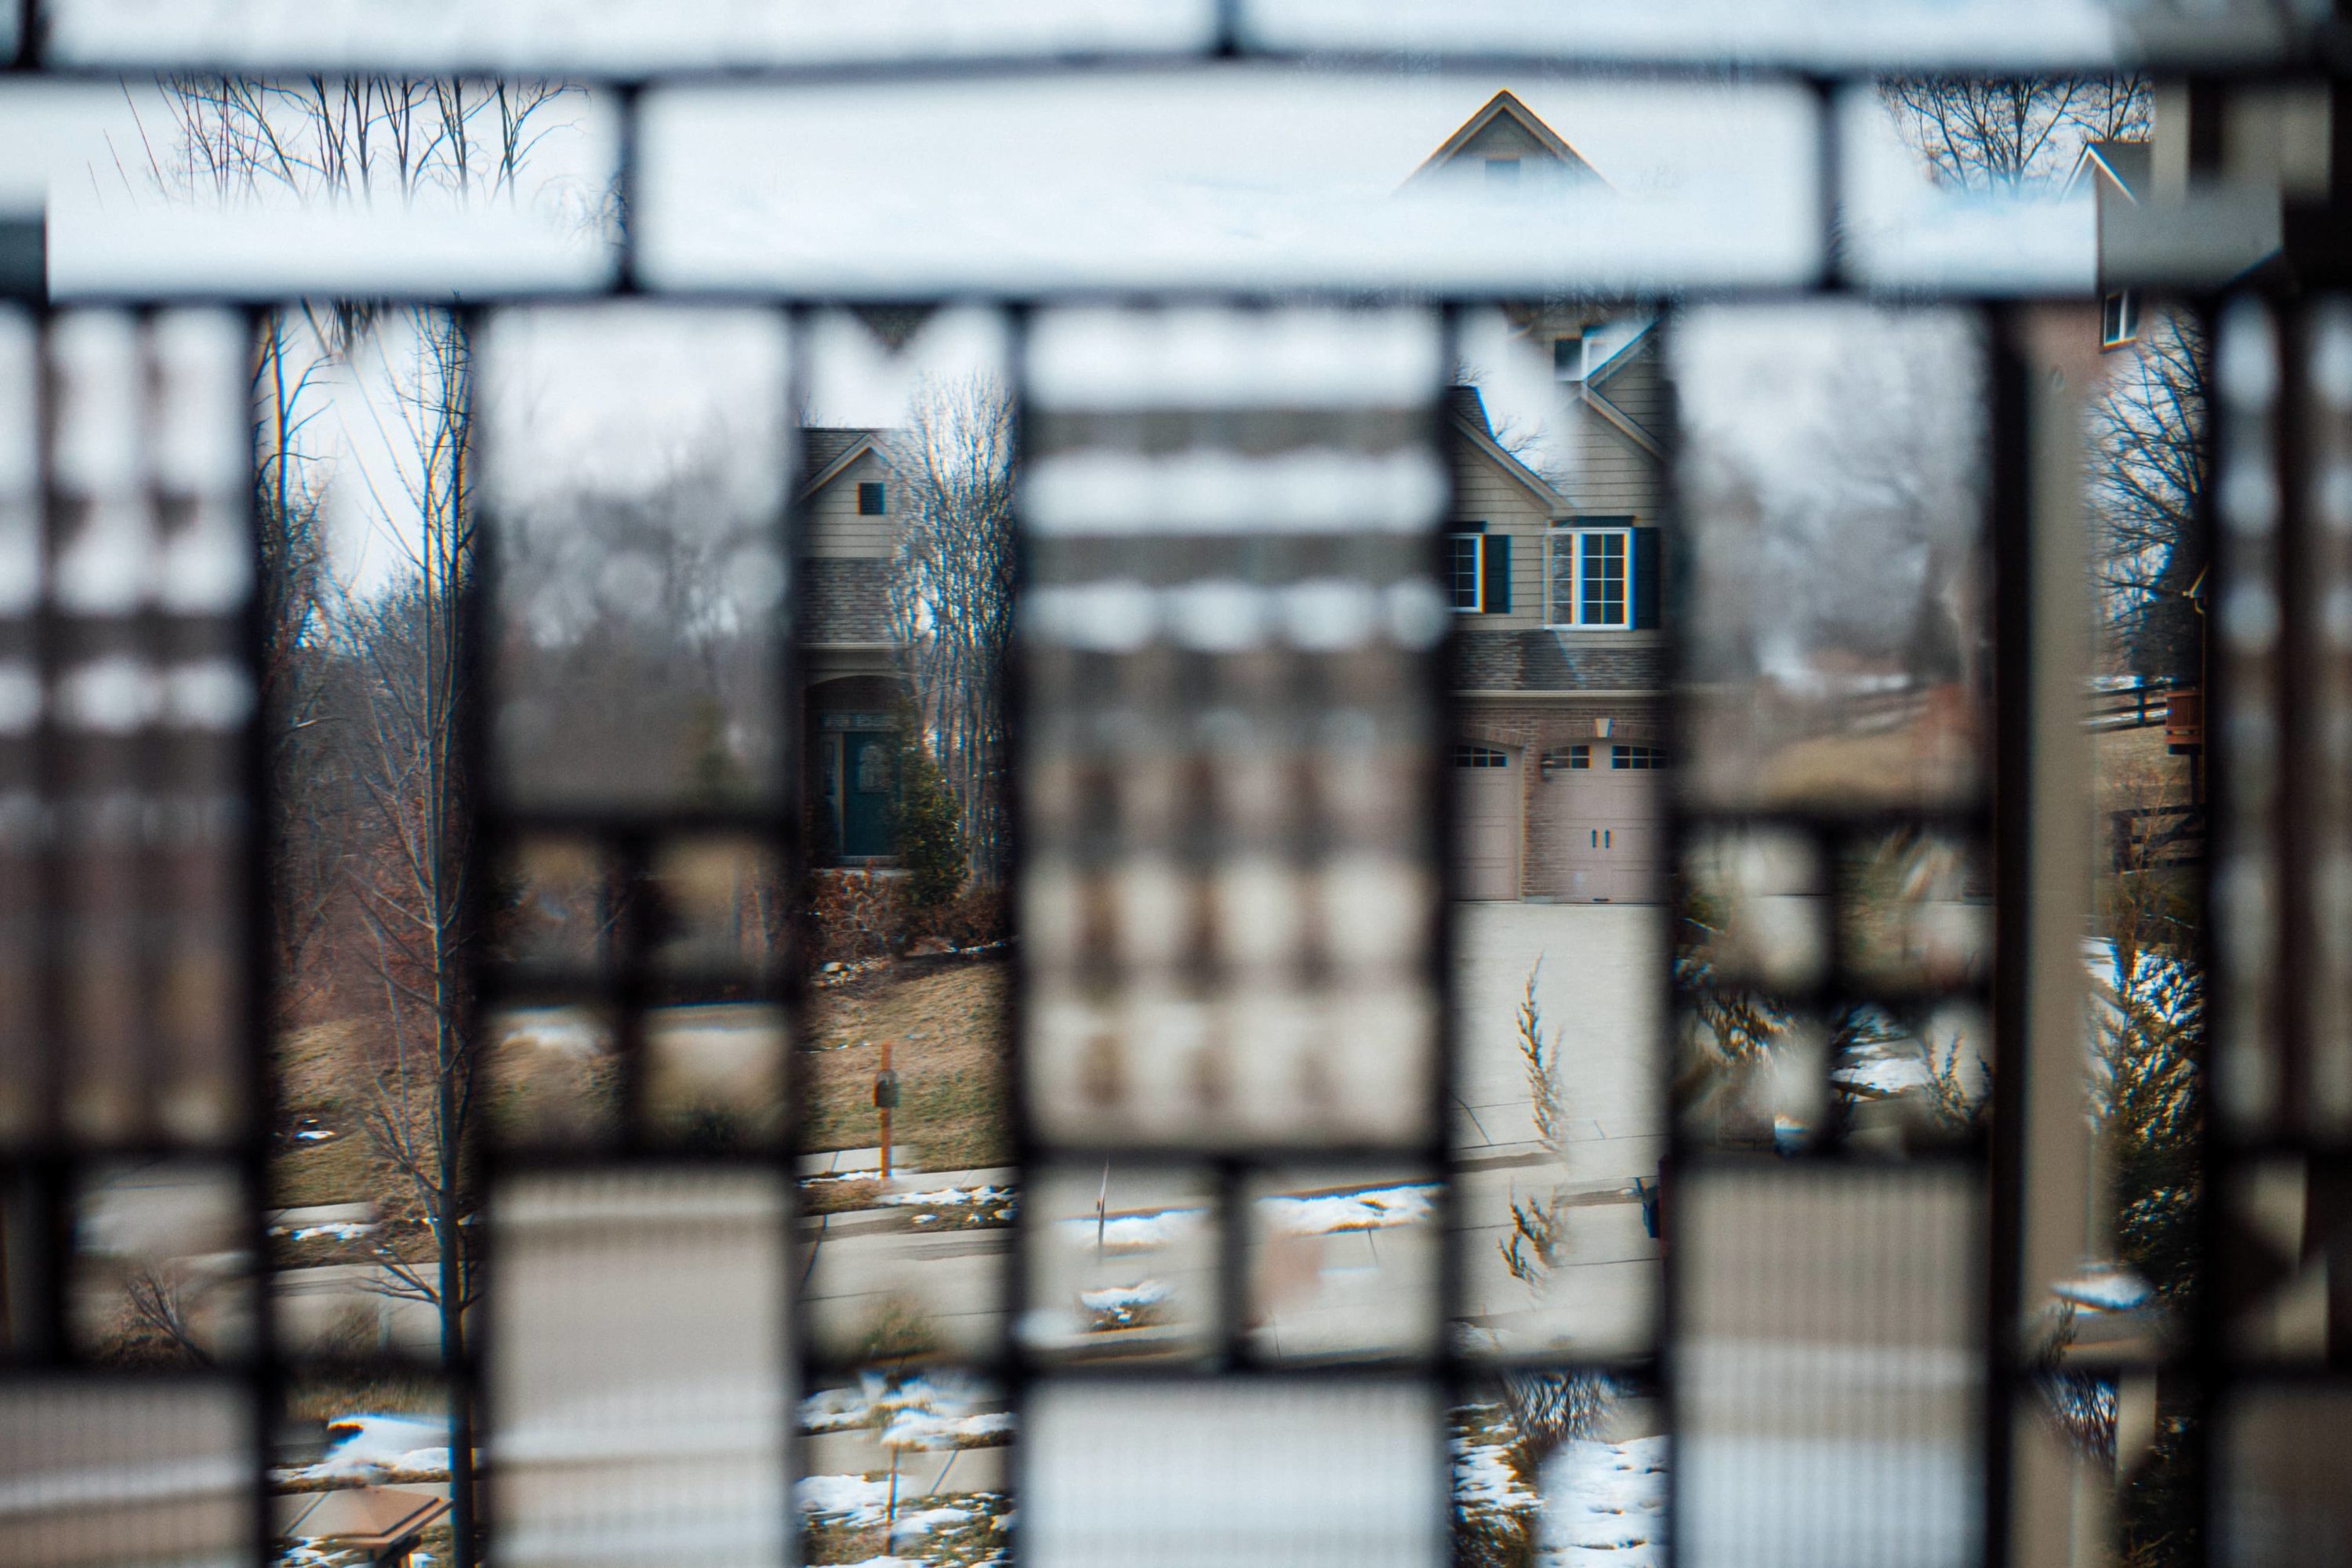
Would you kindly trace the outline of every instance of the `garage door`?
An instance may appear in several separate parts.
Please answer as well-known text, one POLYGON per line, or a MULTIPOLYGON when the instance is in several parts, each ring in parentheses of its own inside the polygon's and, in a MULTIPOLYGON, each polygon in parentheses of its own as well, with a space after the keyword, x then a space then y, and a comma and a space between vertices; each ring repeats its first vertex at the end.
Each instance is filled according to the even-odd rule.
POLYGON ((1563 895, 1573 901, 1649 902, 1663 897, 1659 861, 1659 824, 1664 782, 1655 748, 1639 745, 1601 743, 1571 748, 1570 768, 1554 774, 1552 787, 1562 791, 1563 895))
POLYGON ((1477 745, 1459 745, 1453 752, 1456 823, 1457 896, 1473 900, 1516 900, 1519 895, 1519 857, 1523 835, 1521 822, 1521 773, 1516 752, 1477 745))

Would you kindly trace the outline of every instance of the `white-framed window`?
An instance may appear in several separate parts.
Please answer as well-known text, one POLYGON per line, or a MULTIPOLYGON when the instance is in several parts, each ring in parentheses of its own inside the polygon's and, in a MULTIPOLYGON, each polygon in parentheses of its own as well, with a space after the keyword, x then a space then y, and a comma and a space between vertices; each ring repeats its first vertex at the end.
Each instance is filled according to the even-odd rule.
POLYGON ((1508 767, 1508 754, 1500 749, 1470 743, 1456 744, 1453 752, 1454 766, 1482 769, 1499 769, 1508 767))
POLYGON ((2131 342, 2137 339, 2140 300, 2137 289, 2125 289, 2106 294, 2102 300, 2102 346, 2113 348, 2131 342))
POLYGON ((1616 770, 1651 770, 1663 766, 1663 761, 1657 749, 1647 745, 1616 744, 1612 747, 1611 767, 1616 770))
POLYGON ((1594 629, 1623 629, 1633 625, 1633 531, 1632 527, 1576 525, 1555 528, 1549 533, 1548 618, 1552 626, 1594 629))
POLYGON ((1484 586, 1483 569, 1484 534, 1462 531, 1448 536, 1448 583, 1452 606, 1455 611, 1475 613, 1484 610, 1484 586))

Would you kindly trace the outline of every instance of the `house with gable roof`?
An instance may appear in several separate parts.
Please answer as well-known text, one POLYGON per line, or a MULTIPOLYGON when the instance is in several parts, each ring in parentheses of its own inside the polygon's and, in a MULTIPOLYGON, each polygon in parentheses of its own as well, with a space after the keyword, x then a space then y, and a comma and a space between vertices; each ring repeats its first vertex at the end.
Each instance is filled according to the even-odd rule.
MULTIPOLYGON (((1453 752, 1455 789, 1454 891, 1465 899, 1643 902, 1659 897, 1665 641, 1660 629, 1667 390, 1654 311, 1550 304, 1511 311, 1513 327, 1550 363, 1568 416, 1556 473, 1539 472, 1499 437, 1477 388, 1454 387, 1449 410, 1454 507, 1445 542, 1446 587, 1455 616, 1452 679, 1462 729, 1453 752)), ((1576 151, 1508 91, 1500 91, 1437 149, 1414 175, 1481 163, 1496 183, 1605 182, 1576 151), (1515 160, 1520 171, 1498 175, 1494 165, 1515 160)))

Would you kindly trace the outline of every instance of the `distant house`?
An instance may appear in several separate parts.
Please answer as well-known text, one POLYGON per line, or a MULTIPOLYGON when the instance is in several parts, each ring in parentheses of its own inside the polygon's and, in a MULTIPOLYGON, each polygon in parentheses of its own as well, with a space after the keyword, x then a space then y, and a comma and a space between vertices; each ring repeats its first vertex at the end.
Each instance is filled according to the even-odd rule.
POLYGON ((1488 186, 1549 187, 1605 186, 1606 183, 1578 152, 1507 90, 1501 90, 1433 152, 1409 178, 1406 184, 1465 176, 1483 180, 1488 186))
POLYGON ((803 431, 809 475, 801 490, 806 527, 800 552, 804 620, 800 634, 803 785, 813 859, 818 865, 871 866, 887 862, 894 851, 891 815, 898 742, 898 717, 908 692, 889 623, 888 580, 899 517, 895 482, 886 458, 889 430, 815 426, 803 431))
MULTIPOLYGON (((1498 438, 1478 390, 1455 387, 1449 413, 1454 509, 1446 541, 1447 589, 1456 618, 1453 680, 1462 727, 1453 754, 1456 788, 1455 891, 1466 899, 1636 902, 1658 897, 1664 640, 1660 628, 1664 392, 1654 312, 1618 313, 1586 307, 1546 307, 1516 312, 1517 332, 1549 362, 1570 415, 1564 482, 1538 472, 1498 438)), ((1415 171, 1414 181, 1480 165, 1496 183, 1606 184, 1596 170, 1512 93, 1498 91, 1415 171)))
POLYGON ((1662 702, 1664 647, 1660 629, 1662 449, 1654 433, 1664 394, 1651 324, 1541 313, 1523 329, 1549 347, 1576 400, 1574 479, 1566 490, 1533 470, 1496 440, 1477 391, 1457 387, 1451 411, 1455 510, 1447 542, 1448 589, 1457 618, 1453 679, 1463 726, 1456 747, 1458 892, 1468 898, 1634 902, 1657 897, 1662 702))

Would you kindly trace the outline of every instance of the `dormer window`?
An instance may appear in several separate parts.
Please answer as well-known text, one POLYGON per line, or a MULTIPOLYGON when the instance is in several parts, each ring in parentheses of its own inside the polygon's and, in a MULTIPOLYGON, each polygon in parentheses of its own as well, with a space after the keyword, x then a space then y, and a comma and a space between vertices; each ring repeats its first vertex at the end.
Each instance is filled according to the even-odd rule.
POLYGON ((857 513, 862 516, 880 516, 886 513, 886 488, 883 482, 860 482, 857 487, 857 513))

